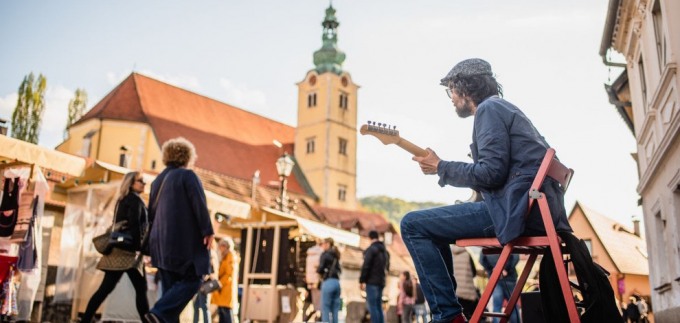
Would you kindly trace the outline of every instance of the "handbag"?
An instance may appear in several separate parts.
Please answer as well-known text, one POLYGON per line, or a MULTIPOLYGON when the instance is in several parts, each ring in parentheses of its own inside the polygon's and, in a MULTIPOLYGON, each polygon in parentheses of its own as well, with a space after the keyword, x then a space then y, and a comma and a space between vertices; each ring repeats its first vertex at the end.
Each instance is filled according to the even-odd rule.
POLYGON ((220 290, 221 290, 222 286, 222 285, 219 280, 212 278, 207 278, 201 285, 199 289, 199 292, 206 295, 215 291, 220 290))
POLYGON ((127 250, 131 249, 134 245, 132 236, 130 232, 122 230, 127 223, 126 221, 115 222, 118 205, 118 201, 114 210, 113 220, 114 222, 104 233, 97 236, 92 239, 92 242, 96 250, 103 255, 108 255, 114 247, 127 250))

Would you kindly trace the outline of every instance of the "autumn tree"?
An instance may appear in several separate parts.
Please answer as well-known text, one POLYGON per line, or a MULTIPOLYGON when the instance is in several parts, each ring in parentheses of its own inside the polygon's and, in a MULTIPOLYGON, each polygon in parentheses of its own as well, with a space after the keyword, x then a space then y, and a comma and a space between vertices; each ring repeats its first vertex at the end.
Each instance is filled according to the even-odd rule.
POLYGON ((87 103, 87 92, 83 89, 78 88, 75 92, 74 98, 70 100, 68 107, 68 116, 67 123, 65 129, 64 136, 65 140, 68 136, 68 130, 70 126, 82 117, 85 111, 87 103))
POLYGON ((41 73, 36 80, 34 74, 32 73, 25 77, 19 88, 17 103, 12 115, 11 136, 21 140, 37 144, 41 125, 45 107, 45 101, 46 79, 41 73))

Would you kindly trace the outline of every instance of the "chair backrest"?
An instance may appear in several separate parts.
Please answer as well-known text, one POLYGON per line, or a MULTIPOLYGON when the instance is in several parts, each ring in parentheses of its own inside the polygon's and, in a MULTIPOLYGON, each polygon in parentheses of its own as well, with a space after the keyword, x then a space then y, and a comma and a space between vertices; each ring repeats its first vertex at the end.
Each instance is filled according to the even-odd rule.
MULTIPOLYGON (((538 193, 547 175, 548 176, 559 182, 563 191, 566 192, 573 175, 574 171, 563 164, 557 159, 555 157, 555 149, 551 148, 548 148, 539 168, 530 190, 530 196, 534 193, 538 193)), ((534 199, 530 197, 529 202, 529 210, 531 210, 531 206, 533 205, 534 199)))

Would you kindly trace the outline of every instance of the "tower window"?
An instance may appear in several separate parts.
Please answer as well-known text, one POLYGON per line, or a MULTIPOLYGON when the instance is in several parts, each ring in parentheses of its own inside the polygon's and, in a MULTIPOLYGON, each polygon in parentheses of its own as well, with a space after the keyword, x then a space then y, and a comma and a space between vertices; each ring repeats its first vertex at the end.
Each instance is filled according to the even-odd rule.
POLYGON ((639 60, 638 63, 638 68, 641 90, 643 107, 646 112, 647 108, 647 88, 645 72, 642 55, 641 55, 639 60))
POLYGON ((306 142, 306 150, 307 154, 309 154, 314 153, 315 149, 315 139, 313 136, 312 138, 308 138, 306 142))
POLYGON ((347 186, 345 185, 339 185, 338 188, 338 200, 341 201, 346 201, 347 186))
POLYGON ((347 155, 347 145, 348 141, 347 140, 343 138, 339 138, 339 154, 343 155, 347 155))
POLYGON ((340 93, 339 100, 339 107, 344 110, 347 110, 348 108, 348 94, 344 93, 340 93))
POLYGON ((308 95, 308 108, 315 107, 317 104, 317 95, 316 93, 312 93, 308 95))

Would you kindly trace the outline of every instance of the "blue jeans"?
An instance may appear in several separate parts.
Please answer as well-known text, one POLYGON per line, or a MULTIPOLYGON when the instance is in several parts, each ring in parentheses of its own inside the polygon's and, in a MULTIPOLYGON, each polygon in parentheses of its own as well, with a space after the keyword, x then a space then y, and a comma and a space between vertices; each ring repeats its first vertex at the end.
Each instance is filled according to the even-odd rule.
POLYGON ((340 307, 340 295, 341 291, 340 287, 339 280, 335 278, 329 278, 322 282, 321 286, 322 316, 322 321, 330 323, 339 323, 338 314, 340 307))
MULTIPOLYGON (((499 280, 497 285, 494 289, 492 294, 493 306, 493 312, 501 312, 502 306, 504 300, 509 300, 514 289, 516 284, 516 281, 499 280)), ((518 317, 519 317, 517 308, 515 308, 512 313, 509 323, 518 323, 519 321, 518 317)), ((498 323, 500 322, 499 318, 493 318, 493 323, 498 323)))
POLYGON ((458 238, 495 237, 493 224, 487 208, 484 202, 466 203, 410 212, 401 220, 401 229, 402 237, 414 262, 423 291, 431 311, 433 322, 448 322, 461 313, 462 309, 455 294, 457 285, 453 273, 453 259, 450 247, 458 238))
POLYGON ((231 308, 227 307, 226 307, 219 306, 217 310, 219 321, 219 323, 232 323, 232 317, 231 308))
POLYGON ((182 311, 198 291, 202 280, 201 277, 193 275, 184 275, 161 269, 158 270, 161 271, 161 280, 163 288, 163 294, 150 311, 165 323, 175 323, 179 322, 179 317, 182 311))
POLYGON ((203 323, 212 323, 209 319, 208 305, 207 300, 207 295, 200 292, 198 292, 195 297, 193 302, 194 314, 194 318, 193 323, 199 323, 199 312, 202 311, 203 313, 203 323))
POLYGON ((366 284, 366 301, 368 310, 370 314, 371 323, 384 323, 384 316, 382 306, 382 298, 383 286, 376 285, 370 284, 366 284))
POLYGON ((415 318, 415 322, 418 323, 428 323, 429 321, 428 317, 427 308, 425 304, 424 303, 422 304, 415 304, 414 306, 415 318))

